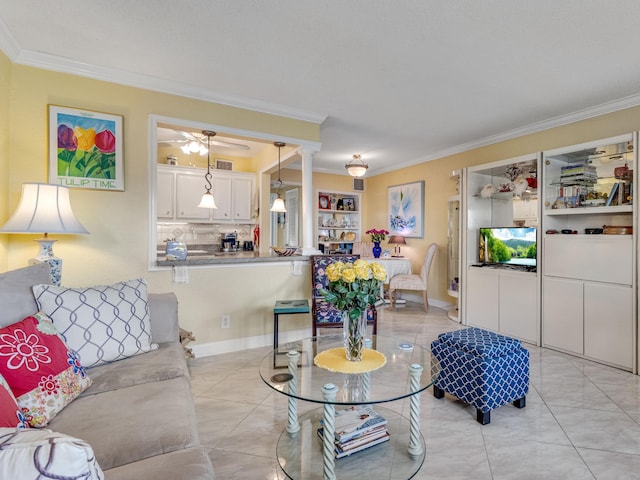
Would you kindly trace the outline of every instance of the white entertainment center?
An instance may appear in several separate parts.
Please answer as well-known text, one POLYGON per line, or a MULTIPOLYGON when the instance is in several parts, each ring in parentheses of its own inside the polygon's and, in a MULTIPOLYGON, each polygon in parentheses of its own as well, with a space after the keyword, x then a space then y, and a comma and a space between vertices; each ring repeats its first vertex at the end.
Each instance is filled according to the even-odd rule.
POLYGON ((460 310, 462 323, 492 330, 535 344, 590 359, 637 373, 637 213, 634 201, 637 189, 632 177, 637 165, 637 134, 634 133, 549 151, 541 152, 463 169, 461 199, 461 249, 460 310), (523 268, 514 260, 492 263, 481 261, 479 231, 488 227, 536 227, 535 268, 523 268))

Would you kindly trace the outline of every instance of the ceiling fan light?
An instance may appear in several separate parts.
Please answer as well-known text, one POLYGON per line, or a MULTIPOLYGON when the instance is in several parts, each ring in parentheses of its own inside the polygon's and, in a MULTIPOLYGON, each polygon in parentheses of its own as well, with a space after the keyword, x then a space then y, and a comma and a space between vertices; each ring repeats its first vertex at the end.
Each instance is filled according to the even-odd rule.
POLYGON ((200 147, 199 143, 195 141, 191 141, 189 144, 189 151, 192 153, 196 153, 200 151, 200 147))
POLYGON ((213 195, 210 193, 204 193, 198 206, 198 208, 202 208, 217 209, 213 195))
POLYGON ((208 148, 203 145, 202 144, 199 148, 199 152, 201 156, 207 155, 208 153, 208 148))
POLYGON ((356 177, 360 177, 364 176, 368 168, 368 165, 362 161, 360 154, 354 154, 351 162, 345 165, 346 169, 350 176, 356 177))
POLYGON ((184 154, 189 154, 190 152, 190 148, 188 144, 184 144, 186 145, 182 145, 180 148, 184 154))

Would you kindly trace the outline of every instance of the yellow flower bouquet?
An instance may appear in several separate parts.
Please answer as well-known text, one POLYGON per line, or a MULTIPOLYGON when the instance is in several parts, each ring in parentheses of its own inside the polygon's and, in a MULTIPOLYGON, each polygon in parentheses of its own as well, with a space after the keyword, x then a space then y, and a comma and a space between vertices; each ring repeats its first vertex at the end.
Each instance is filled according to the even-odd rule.
POLYGON ((387 273, 384 267, 376 262, 369 263, 361 258, 352 263, 348 262, 336 262, 327 266, 326 273, 328 284, 321 292, 326 301, 332 304, 343 313, 346 354, 349 360, 361 360, 366 326, 366 310, 369 305, 374 305, 380 296, 380 287, 387 277, 387 273))

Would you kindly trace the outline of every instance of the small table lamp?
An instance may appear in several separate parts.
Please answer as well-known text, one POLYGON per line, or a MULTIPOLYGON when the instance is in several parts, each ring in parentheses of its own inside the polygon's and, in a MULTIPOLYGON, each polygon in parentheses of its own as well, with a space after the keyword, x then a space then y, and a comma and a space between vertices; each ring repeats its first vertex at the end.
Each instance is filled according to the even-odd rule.
POLYGON ((394 252, 393 257, 401 257, 401 245, 406 245, 405 237, 404 237, 400 235, 392 235, 389 239, 388 244, 390 244, 394 245, 394 252))
POLYGON ((49 263, 51 270, 52 283, 60 286, 62 264, 62 260, 54 255, 51 245, 56 241, 48 238, 48 233, 73 234, 85 234, 89 233, 76 219, 71 208, 69 197, 69 189, 65 186, 37 183, 25 183, 22 187, 22 195, 18 206, 14 213, 0 230, 0 233, 44 233, 44 238, 34 240, 40 244, 38 255, 34 258, 29 260, 29 265, 40 263, 49 263))

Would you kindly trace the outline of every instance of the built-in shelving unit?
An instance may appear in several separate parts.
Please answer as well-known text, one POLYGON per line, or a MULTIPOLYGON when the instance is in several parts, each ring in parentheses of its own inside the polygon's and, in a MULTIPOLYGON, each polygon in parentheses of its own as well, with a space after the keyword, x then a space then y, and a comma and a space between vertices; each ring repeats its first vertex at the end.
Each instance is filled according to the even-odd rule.
POLYGON ((460 321, 459 299, 461 284, 460 280, 461 226, 461 198, 460 191, 462 178, 460 171, 454 171, 449 177, 456 182, 456 194, 450 197, 448 203, 448 250, 447 265, 448 295, 456 299, 453 307, 448 310, 447 314, 449 319, 456 322, 460 321))
POLYGON ((361 224, 361 198, 359 193, 351 193, 328 191, 318 191, 317 196, 317 204, 316 227, 319 250, 325 253, 351 253, 353 249, 353 243, 361 240, 360 228, 361 224))
POLYGON ((542 248, 543 263, 542 290, 542 345, 577 355, 636 372, 637 340, 636 229, 634 171, 637 167, 637 136, 629 134, 546 152, 543 156, 544 176, 544 201, 542 221, 545 233, 542 248), (630 226, 633 233, 628 235, 586 234, 587 229, 602 228, 606 226, 630 226))

